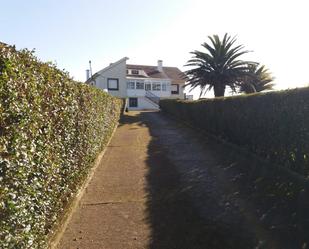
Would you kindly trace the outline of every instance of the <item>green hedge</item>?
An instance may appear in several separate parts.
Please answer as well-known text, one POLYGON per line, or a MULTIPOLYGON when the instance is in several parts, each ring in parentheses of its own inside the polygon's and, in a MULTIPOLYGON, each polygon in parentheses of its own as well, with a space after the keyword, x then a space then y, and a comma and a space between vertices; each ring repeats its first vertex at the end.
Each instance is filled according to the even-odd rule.
POLYGON ((29 50, 16 51, 14 47, 0 43, 0 248, 44 248, 50 232, 53 226, 80 185, 85 178, 97 155, 106 144, 119 118, 122 101, 111 96, 98 89, 74 81, 63 71, 59 70, 53 65, 49 63, 41 63, 29 50))
POLYGON ((244 147, 260 156, 305 176, 309 177, 309 88, 301 88, 299 89, 282 91, 222 98, 204 100, 188 102, 189 101, 166 100, 160 101, 161 109, 187 122, 196 127, 240 146, 244 147))

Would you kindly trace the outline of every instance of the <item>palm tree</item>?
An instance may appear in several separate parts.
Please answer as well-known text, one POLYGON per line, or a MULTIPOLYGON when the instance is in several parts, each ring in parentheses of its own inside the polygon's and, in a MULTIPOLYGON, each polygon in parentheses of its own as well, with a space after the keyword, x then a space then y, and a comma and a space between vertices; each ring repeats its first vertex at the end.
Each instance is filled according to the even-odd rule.
POLYGON ((248 66, 248 71, 250 75, 250 76, 244 78, 243 82, 241 83, 240 84, 239 92, 248 93, 260 92, 266 90, 273 90, 273 88, 274 84, 272 83, 274 79, 268 69, 263 65, 260 66, 256 64, 253 64, 248 66))
POLYGON ((229 86, 233 92, 236 92, 237 82, 241 81, 243 77, 248 76, 248 64, 254 64, 254 62, 239 60, 240 56, 249 52, 250 51, 245 50, 243 45, 234 46, 236 38, 232 38, 226 33, 221 41, 218 35, 208 36, 212 44, 204 43, 202 45, 206 50, 206 52, 196 51, 191 52, 193 58, 189 60, 186 66, 192 66, 195 68, 185 71, 186 79, 188 82, 185 86, 190 86, 191 90, 197 87, 201 88, 201 95, 213 88, 215 97, 219 97, 224 96, 226 86, 229 86))

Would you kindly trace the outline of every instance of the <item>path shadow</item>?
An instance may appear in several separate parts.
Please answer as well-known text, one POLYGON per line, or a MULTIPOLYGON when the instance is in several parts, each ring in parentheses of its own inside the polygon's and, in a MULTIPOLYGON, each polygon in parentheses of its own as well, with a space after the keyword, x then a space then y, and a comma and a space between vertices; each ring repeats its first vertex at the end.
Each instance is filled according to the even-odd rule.
POLYGON ((146 125, 145 122, 144 123, 142 119, 141 121, 141 115, 142 117, 143 113, 137 112, 129 112, 131 113, 125 112, 120 117, 119 123, 118 126, 120 127, 126 125, 132 125, 132 124, 140 126, 144 126, 146 125))
MULTIPOLYGON (((157 135, 159 129, 153 121, 154 115, 161 115, 158 113, 141 113, 139 117, 142 121, 149 129, 152 138, 148 146, 148 153, 147 164, 148 168, 147 181, 148 185, 146 190, 148 194, 147 203, 147 220, 152 230, 149 246, 150 249, 220 249, 228 248, 231 249, 250 248, 250 238, 244 239, 244 237, 240 238, 239 233, 223 222, 218 222, 213 219, 212 213, 208 214, 209 219, 202 217, 198 208, 192 199, 192 195, 191 191, 194 186, 188 182, 183 182, 181 174, 177 169, 176 165, 168 158, 167 153, 169 153, 160 142, 157 135)), ((216 200, 209 197, 207 205, 209 210, 220 215, 220 208, 216 200)), ((193 182, 197 179, 192 179, 193 182)))
MULTIPOLYGON (((179 168, 179 162, 174 162, 168 154, 182 146, 187 149, 179 150, 179 156, 192 153, 186 143, 177 146, 177 140, 174 148, 163 146, 161 142, 169 129, 173 132, 169 121, 157 127, 157 121, 159 113, 142 112, 135 115, 123 115, 120 125, 132 124, 148 128, 151 136, 147 151, 147 161, 148 171, 146 176, 147 184, 146 188, 147 198, 146 216, 151 232, 148 248, 153 249, 267 249, 284 248, 288 249, 305 248, 309 245, 308 234, 308 226, 299 227, 296 220, 301 220, 300 224, 304 223, 303 218, 309 215, 298 215, 297 204, 297 196, 286 195, 292 192, 299 192, 300 186, 292 186, 287 177, 278 175, 278 172, 272 172, 268 169, 260 170, 260 166, 220 144, 210 144, 219 163, 206 173, 216 183, 210 184, 205 182, 196 187, 196 182, 203 173, 195 172, 194 166, 184 174, 179 168), (232 205, 224 210, 221 204, 223 198, 232 205), (222 192, 214 193, 214 186, 222 187, 222 192), (204 184, 209 188, 200 193, 200 186, 204 184), (244 202, 245 206, 243 205, 233 207, 233 201, 237 204, 244 202), (201 205, 205 206, 206 213, 201 213, 201 205), (259 236, 258 228, 262 230, 263 236, 259 236), (201 194, 200 200, 195 196, 201 194), (264 236, 265 240, 258 240, 264 236), (232 213, 234 208, 237 213, 232 213)), ((172 125, 178 126, 174 121, 172 125)))

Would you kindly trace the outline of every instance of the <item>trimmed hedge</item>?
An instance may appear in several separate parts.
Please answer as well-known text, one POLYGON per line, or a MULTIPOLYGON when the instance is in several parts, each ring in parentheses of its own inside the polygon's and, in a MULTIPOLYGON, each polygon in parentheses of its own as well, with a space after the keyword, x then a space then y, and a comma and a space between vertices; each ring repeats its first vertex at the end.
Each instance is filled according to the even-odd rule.
POLYGON ((230 97, 195 101, 165 100, 160 101, 160 106, 162 110, 171 114, 198 128, 238 145, 244 147, 250 151, 257 154, 266 159, 308 177, 309 171, 309 88, 298 89, 230 97))
POLYGON ((70 200, 86 177, 97 155, 106 144, 119 119, 122 101, 111 96, 98 89, 73 81, 66 72, 59 70, 52 64, 39 62, 31 51, 26 50, 16 51, 14 47, 0 43, 0 248, 44 248, 50 232, 70 200))

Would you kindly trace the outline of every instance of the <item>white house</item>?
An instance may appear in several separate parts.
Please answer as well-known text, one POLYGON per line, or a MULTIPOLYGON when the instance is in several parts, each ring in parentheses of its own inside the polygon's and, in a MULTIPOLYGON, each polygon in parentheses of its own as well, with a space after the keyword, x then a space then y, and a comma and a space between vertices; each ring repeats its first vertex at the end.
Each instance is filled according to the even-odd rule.
POLYGON ((164 67, 161 60, 158 60, 158 64, 154 66, 136 65, 126 64, 127 59, 129 58, 125 57, 118 61, 99 71, 87 80, 86 83, 91 84, 106 91, 112 95, 126 99, 126 105, 130 110, 151 109, 157 109, 159 108, 158 104, 160 99, 167 98, 175 98, 184 99, 184 83, 185 85, 184 75, 177 67, 164 67))

